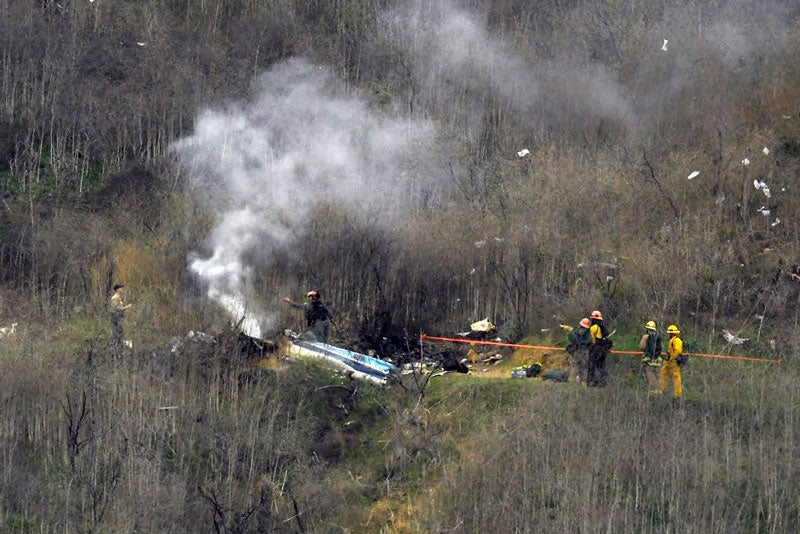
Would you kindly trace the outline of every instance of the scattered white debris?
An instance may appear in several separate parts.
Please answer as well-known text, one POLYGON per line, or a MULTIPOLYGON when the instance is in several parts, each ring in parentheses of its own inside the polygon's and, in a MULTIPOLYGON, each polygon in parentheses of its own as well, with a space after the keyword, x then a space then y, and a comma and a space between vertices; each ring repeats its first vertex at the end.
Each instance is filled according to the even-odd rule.
POLYGON ((605 282, 609 282, 613 280, 614 278, 613 276, 609 275, 607 275, 605 280, 607 281, 605 282))
POLYGON ((158 407, 157 410, 160 411, 169 411, 178 409, 178 406, 164 406, 162 407, 158 407))
POLYGON ((765 209, 767 208, 765 206, 761 206, 758 211, 764 216, 768 216, 771 213, 769 209, 765 209))
POLYGON ((729 343, 733 345, 741 345, 749 341, 749 338, 741 338, 736 336, 728 331, 723 329, 722 334, 723 338, 729 343))
POLYGON ((544 329, 539 330, 543 333, 549 332, 550 330, 550 328, 542 328, 544 329))
POLYGON ((123 342, 125 346, 132 349, 133 347, 132 341, 130 340, 124 340, 123 342))
POLYGON ((720 205, 725 202, 726 197, 724 195, 720 195, 715 199, 715 203, 716 205, 720 205))
POLYGON ((773 227, 777 225, 781 223, 780 219, 776 217, 774 221, 771 224, 772 228, 773 227))
POLYGON ((775 350, 776 346, 776 342, 775 339, 770 339, 768 342, 772 350, 775 350))
POLYGON ((762 150, 762 151, 765 155, 769 155, 770 151, 768 147, 765 146, 762 150))
POLYGON ((473 242, 476 248, 480 248, 486 245, 486 240, 482 240, 480 241, 473 242))
POLYGON ((742 164, 745 166, 749 165, 750 163, 749 159, 746 158, 742 160, 742 164))
POLYGON ((0 338, 4 338, 13 336, 15 334, 16 328, 18 323, 14 322, 16 323, 13 323, 9 326, 0 328, 0 338))
POLYGON ((519 151, 518 150, 517 155, 521 158, 529 154, 530 153, 528 149, 523 149, 519 151))
POLYGON ((494 329, 496 327, 491 322, 488 317, 483 320, 472 323, 470 327, 473 332, 488 332, 494 329))
POLYGON ((147 46, 146 45, 146 43, 144 42, 137 42, 136 44, 141 47, 147 46))
POLYGON ((664 39, 663 42, 663 46, 662 44, 661 50, 666 51, 668 50, 668 39, 664 39))
POLYGON ((694 171, 686 178, 689 180, 691 180, 699 175, 699 171, 694 171))
POLYGON ((756 190, 761 190, 766 197, 769 198, 771 194, 768 186, 765 182, 757 180, 753 180, 753 184, 756 190))
POLYGON ((498 237, 496 237, 493 239, 497 242, 503 243, 503 239, 498 237))

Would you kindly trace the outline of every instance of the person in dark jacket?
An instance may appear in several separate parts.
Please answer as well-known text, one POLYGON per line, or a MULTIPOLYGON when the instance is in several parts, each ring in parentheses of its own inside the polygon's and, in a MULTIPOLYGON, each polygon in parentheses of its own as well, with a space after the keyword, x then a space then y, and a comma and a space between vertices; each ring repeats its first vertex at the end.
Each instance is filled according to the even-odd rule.
POLYGON ((306 303, 302 304, 291 301, 289 297, 284 297, 283 300, 291 306, 298 309, 303 309, 307 325, 307 330, 303 335, 316 341, 327 342, 331 325, 335 326, 335 322, 333 316, 321 299, 318 291, 311 290, 306 293, 306 303))
POLYGON ((589 318, 585 318, 580 321, 578 326, 574 328, 567 325, 561 325, 563 330, 567 331, 567 338, 568 342, 567 351, 569 353, 570 371, 573 382, 586 384, 587 372, 588 351, 592 344, 592 339, 590 329, 591 324, 589 318))
POLYGON ((589 350, 589 355, 587 385, 591 387, 605 387, 607 383, 606 359, 612 345, 607 329, 604 323, 603 317, 600 311, 596 310, 591 313, 590 318, 591 324, 590 331, 592 335, 592 345, 589 350))
POLYGON ((641 361, 641 366, 642 372, 648 383, 649 393, 661 393, 660 380, 659 376, 661 367, 663 363, 662 352, 662 342, 660 334, 657 331, 655 321, 650 320, 644 325, 645 332, 640 340, 639 349, 643 351, 643 357, 641 361))

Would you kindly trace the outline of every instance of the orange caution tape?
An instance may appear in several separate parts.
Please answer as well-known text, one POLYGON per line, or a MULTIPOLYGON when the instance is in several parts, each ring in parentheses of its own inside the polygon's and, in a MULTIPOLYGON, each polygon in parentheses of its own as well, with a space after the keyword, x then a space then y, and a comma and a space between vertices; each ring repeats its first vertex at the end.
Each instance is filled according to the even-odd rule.
MULTIPOLYGON (((421 334, 419 338, 423 339, 461 343, 467 343, 471 345, 487 345, 537 349, 544 350, 567 350, 563 347, 547 346, 507 343, 501 342, 472 340, 453 338, 430 336, 426 334, 421 334)), ((781 364, 781 359, 769 359, 730 355, 685 352, 683 354, 689 356, 739 360, 768 363, 781 364)), ((633 351, 611 350, 610 353, 617 354, 642 355, 643 351, 633 351)))

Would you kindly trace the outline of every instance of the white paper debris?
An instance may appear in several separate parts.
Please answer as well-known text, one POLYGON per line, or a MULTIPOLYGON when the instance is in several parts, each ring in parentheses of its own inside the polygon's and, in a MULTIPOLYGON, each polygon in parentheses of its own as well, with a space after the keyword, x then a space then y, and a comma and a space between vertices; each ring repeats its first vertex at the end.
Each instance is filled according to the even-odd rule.
POLYGON ((523 149, 517 152, 517 153, 519 157, 523 157, 529 154, 530 153, 528 149, 523 149))
POLYGON ((691 180, 699 175, 699 171, 694 171, 686 178, 689 180, 691 180))
POLYGON ((772 228, 773 227, 777 225, 781 223, 780 219, 776 217, 774 221, 771 224, 772 228))
POLYGON ((765 207, 766 206, 761 206, 758 211, 764 216, 766 216, 770 215, 770 210, 765 207))
POLYGON ((733 334, 727 330, 722 329, 722 334, 723 338, 729 343, 736 345, 741 345, 749 341, 749 338, 741 338, 733 334))
POLYGON ((661 50, 666 51, 669 49, 667 47, 668 43, 668 39, 664 39, 663 42, 663 46, 662 44, 661 50))
POLYGON ((136 44, 141 47, 143 47, 147 44, 144 42, 137 42, 136 44))
POLYGON ((746 158, 742 160, 742 164, 746 166, 750 164, 750 163, 749 159, 746 158))
POLYGON ((762 150, 762 151, 765 155, 769 155, 770 151, 768 148, 768 147, 765 146, 762 150))
POLYGON ((613 280, 614 278, 613 276, 609 275, 607 275, 606 278, 606 282, 609 282, 613 280))
POLYGON ((755 189, 758 190, 760 189, 767 198, 770 198, 771 193, 769 188, 767 184, 765 182, 755 179, 753 182, 755 189))

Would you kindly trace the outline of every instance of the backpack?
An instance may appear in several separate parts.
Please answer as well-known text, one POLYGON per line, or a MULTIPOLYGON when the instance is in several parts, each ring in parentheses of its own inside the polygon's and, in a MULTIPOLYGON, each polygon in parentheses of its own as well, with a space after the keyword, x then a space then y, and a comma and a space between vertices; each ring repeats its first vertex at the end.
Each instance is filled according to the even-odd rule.
POLYGON ((541 375, 543 380, 557 382, 567 382, 569 374, 566 370, 551 370, 541 375))

